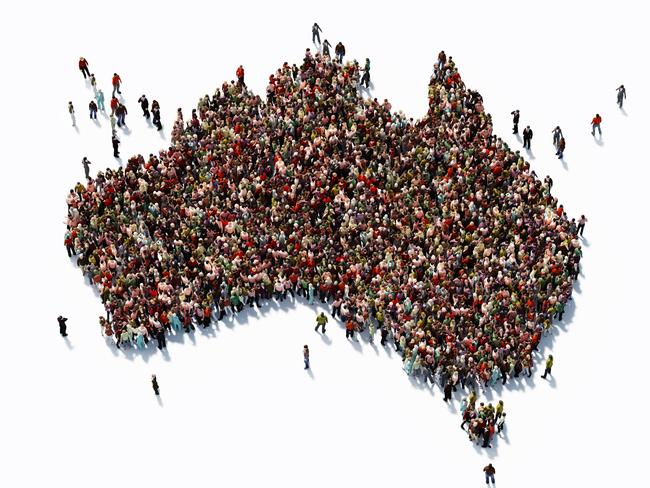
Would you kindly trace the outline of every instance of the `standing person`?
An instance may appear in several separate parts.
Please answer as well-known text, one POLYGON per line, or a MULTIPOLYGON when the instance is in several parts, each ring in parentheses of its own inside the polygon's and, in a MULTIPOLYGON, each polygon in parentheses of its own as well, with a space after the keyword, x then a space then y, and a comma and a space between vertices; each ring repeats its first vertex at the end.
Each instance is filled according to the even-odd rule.
POLYGON ((96 87, 96 79, 94 73, 90 75, 90 82, 91 86, 96 93, 97 88, 96 87))
POLYGON ((513 117, 513 134, 518 134, 518 127, 520 116, 520 112, 519 110, 515 110, 510 113, 513 117))
POLYGON ((591 123, 592 127, 592 136, 595 136, 595 132, 597 128, 600 137, 601 136, 602 138, 602 132, 600 126, 602 121, 602 117, 597 113, 594 118, 593 118, 591 123))
POLYGON ((382 326, 380 331, 381 339, 380 344, 383 346, 385 346, 387 340, 388 334, 388 329, 386 326, 382 326))
POLYGON ((317 324, 314 331, 318 331, 318 328, 321 327, 323 335, 327 331, 325 330, 326 326, 327 322, 328 324, 328 319, 325 315, 323 311, 317 316, 316 320, 317 324))
POLYGON ((120 141, 117 136, 117 135, 114 130, 112 136, 112 143, 114 156, 115 158, 119 158, 119 147, 120 141))
POLYGON ((325 39, 322 45, 323 55, 330 56, 330 52, 329 47, 330 49, 331 45, 327 39, 325 39))
POLYGON ((159 103, 155 100, 153 100, 152 105, 153 123, 157 128, 158 131, 162 130, 162 127, 160 115, 160 110, 159 103))
POLYGON ((116 122, 117 119, 115 117, 113 113, 110 114, 109 119, 111 127, 112 132, 115 132, 116 122))
POLYGON ((439 70, 440 70, 444 69, 445 63, 446 65, 447 57, 443 49, 439 54, 438 57, 438 62, 437 66, 439 70))
POLYGON ((76 126, 75 112, 74 109, 73 105, 71 101, 69 101, 68 104, 68 110, 70 114, 72 122, 72 127, 76 126))
POLYGON ((241 86, 246 87, 245 80, 244 82, 245 72, 242 64, 237 68, 236 73, 236 75, 238 80, 238 84, 241 86))
POLYGON ((370 80, 370 62, 368 58, 366 58, 364 67, 363 72, 364 73, 361 80, 361 84, 364 84, 366 88, 368 88, 370 80))
POLYGON ((121 127, 126 125, 125 121, 125 117, 128 112, 124 104, 120 103, 119 103, 117 109, 116 107, 117 124, 120 128, 121 127))
POLYGON ((344 55, 345 55, 346 51, 345 52, 345 47, 342 42, 339 41, 336 46, 335 49, 335 53, 337 60, 340 64, 342 64, 344 55))
POLYGON ((156 396, 159 396, 159 390, 160 392, 158 381, 157 383, 157 378, 155 374, 152 374, 151 377, 152 387, 156 396))
POLYGON ((545 369, 544 373, 541 377, 546 380, 547 375, 550 374, 552 375, 551 371, 553 364, 554 360, 552 355, 549 355, 546 361, 545 365, 545 369))
POLYGON ((561 128, 557 125, 553 130, 552 132, 553 136, 553 145, 557 148, 560 140, 563 136, 561 128))
POLYGON ((119 100, 114 96, 113 95, 110 102, 111 114, 115 114, 115 110, 116 110, 119 104, 119 100))
POLYGON ((94 100, 91 100, 89 104, 90 119, 97 119, 97 113, 98 107, 94 100))
POLYGON ((319 45, 321 42, 319 33, 323 31, 322 30, 319 25, 315 22, 312 27, 312 41, 315 45, 317 39, 319 45))
POLYGON ((495 484, 495 480, 494 476, 496 471, 492 464, 491 463, 489 464, 483 468, 483 472, 485 473, 486 484, 489 484, 490 480, 494 486, 495 484))
POLYGON ((88 158, 87 157, 83 157, 82 162, 86 179, 90 179, 89 170, 89 165, 93 164, 88 160, 88 158))
POLYGON ((66 323, 68 319, 60 315, 57 318, 60 333, 62 337, 66 337, 68 335, 67 332, 67 327, 66 323))
POLYGON ((558 157, 558 159, 562 159, 564 150, 565 150, 566 144, 564 137, 561 137, 558 143, 557 148, 556 154, 558 157))
POLYGON ((503 430, 505 422, 506 413, 502 413, 504 414, 497 420, 496 425, 496 429, 498 434, 500 434, 503 430))
POLYGON ((448 381, 447 381, 444 387, 444 399, 442 399, 446 402, 452 398, 453 385, 451 380, 450 380, 448 381))
POLYGON ((624 108, 623 107, 623 100, 626 99, 626 91, 624 85, 620 85, 616 90, 617 90, 617 102, 620 109, 624 108))
POLYGON ((103 92, 100 88, 95 95, 95 98, 97 102, 98 108, 100 110, 103 112, 105 111, 105 107, 104 103, 105 99, 103 92))
POLYGON ((348 320, 346 324, 346 339, 350 338, 354 339, 354 330, 355 326, 353 321, 352 320, 348 320))
POLYGON ((530 126, 527 126, 524 130, 522 134, 523 134, 523 144, 524 148, 530 150, 530 143, 532 139, 533 135, 533 132, 531 128, 530 130, 530 126))
POLYGON ((90 74, 88 67, 89 63, 88 62, 84 57, 80 57, 79 59, 78 66, 84 77, 85 80, 90 74))
POLYGON ((577 230, 576 232, 581 236, 583 236, 583 232, 585 227, 585 225, 588 220, 585 216, 586 215, 581 215, 581 216, 578 222, 577 230))
POLYGON ((138 104, 139 102, 143 111, 143 116, 148 119, 150 118, 149 106, 149 102, 144 94, 138 99, 138 104))
POLYGON ((115 72, 112 78, 112 83, 113 89, 112 96, 115 97, 116 90, 118 94, 122 94, 121 93, 120 89, 122 80, 121 80, 120 76, 116 73, 115 72))
POLYGON ((308 345, 304 345, 303 351, 304 363, 304 369, 308 369, 310 368, 309 359, 309 350, 308 345))

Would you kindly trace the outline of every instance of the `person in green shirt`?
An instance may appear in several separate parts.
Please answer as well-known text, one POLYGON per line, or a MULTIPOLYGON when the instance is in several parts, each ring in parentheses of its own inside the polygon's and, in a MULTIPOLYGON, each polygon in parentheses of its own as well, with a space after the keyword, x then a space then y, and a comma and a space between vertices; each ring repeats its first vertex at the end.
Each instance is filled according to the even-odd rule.
POLYGON ((544 375, 543 373, 542 378, 546 379, 547 374, 551 374, 551 370, 553 365, 553 356, 549 355, 546 361, 544 375))
POLYGON ((317 316, 316 320, 317 324, 314 331, 318 331, 318 328, 321 327, 323 335, 326 331, 325 327, 328 322, 328 318, 325 316, 324 312, 322 312, 317 316))

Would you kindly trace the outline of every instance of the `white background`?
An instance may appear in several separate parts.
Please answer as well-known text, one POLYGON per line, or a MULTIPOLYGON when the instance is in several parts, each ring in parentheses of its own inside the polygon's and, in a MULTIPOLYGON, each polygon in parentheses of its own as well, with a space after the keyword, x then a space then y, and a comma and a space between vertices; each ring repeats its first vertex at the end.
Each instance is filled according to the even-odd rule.
POLYGON ((483 465, 494 462, 498 486, 638 486, 646 483, 647 423, 648 261, 645 253, 649 164, 646 147, 648 107, 647 15, 638 2, 391 2, 391 7, 375 2, 228 3, 88 2, 16 2, 2 7, 2 178, 2 335, 0 339, 0 487, 226 486, 481 486, 483 465), (530 160, 540 178, 550 173, 556 183, 553 190, 572 217, 588 216, 582 275, 574 293, 576 308, 547 345, 556 358, 552 382, 541 381, 538 361, 534 379, 493 393, 492 400, 503 397, 508 415, 507 436, 487 452, 473 447, 462 433, 457 405, 446 407, 440 391, 422 389, 408 380, 395 353, 366 343, 349 344, 340 325, 330 322, 327 341, 313 331, 315 312, 304 306, 264 309, 206 334, 200 331, 169 344, 169 354, 125 355, 106 345, 97 324, 101 301, 66 257, 63 241, 66 191, 83 177, 82 156, 89 156, 92 171, 114 165, 108 121, 99 115, 99 127, 88 120, 87 105, 93 93, 77 69, 78 56, 86 56, 108 99, 112 72, 121 74, 131 135, 121 133, 123 157, 154 152, 166 146, 177 106, 188 116, 199 97, 233 78, 237 65, 244 64, 247 84, 262 95, 269 75, 284 61, 299 63, 311 42, 310 25, 317 20, 333 46, 342 39, 350 57, 371 59, 375 95, 417 119, 427 111, 427 84, 435 56, 442 49, 454 57, 468 86, 481 91, 498 133, 517 149, 519 142, 510 134, 510 110, 521 109, 521 129, 529 123, 535 132, 530 160), (160 101, 165 129, 162 136, 145 124, 136 101, 141 94, 160 101), (554 157, 550 131, 559 123, 567 140, 565 165, 554 157), (592 140, 589 123, 596 111, 603 115, 603 143, 592 140), (615 106, 615 88, 623 82, 629 91, 624 113, 615 106), (69 317, 69 343, 62 341, 55 320, 60 313, 69 317), (312 352, 312 374, 303 372, 301 349, 307 342, 312 352), (149 374, 157 373, 163 395, 158 403, 150 387, 149 374), (78 132, 71 127, 66 105, 71 99, 77 109, 78 132))

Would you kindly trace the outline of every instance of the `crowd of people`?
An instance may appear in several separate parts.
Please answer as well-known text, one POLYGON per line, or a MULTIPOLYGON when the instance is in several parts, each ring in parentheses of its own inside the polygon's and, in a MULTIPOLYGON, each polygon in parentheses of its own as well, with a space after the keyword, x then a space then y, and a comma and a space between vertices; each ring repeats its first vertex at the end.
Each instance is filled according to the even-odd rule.
POLYGON ((127 166, 98 172, 96 177, 69 190, 66 246, 89 281, 97 287, 108 316, 100 319, 101 329, 119 345, 143 347, 153 338, 164 349, 166 334, 193 330, 266 301, 302 297, 309 302, 329 303, 350 333, 380 330, 383 344, 391 337, 409 374, 440 375, 442 384, 461 382, 486 387, 498 376, 503 382, 516 371, 531 369, 533 351, 571 296, 573 280, 578 277, 581 248, 575 219, 569 219, 550 191, 550 182, 539 180, 522 156, 493 134, 491 116, 484 111, 481 95, 465 86, 451 56, 437 63, 428 87, 429 113, 419 122, 392 111, 390 102, 360 96, 361 66, 307 50, 301 67, 295 70, 286 63, 269 77, 266 102, 245 88, 243 67, 236 82, 225 83, 211 96, 205 95, 186 122, 180 109, 168 151, 129 158, 127 166))
POLYGON ((481 447, 486 448, 491 447, 491 442, 495 435, 501 434, 504 428, 506 415, 504 408, 504 403, 501 399, 494 407, 490 402, 486 406, 482 401, 476 406, 477 398, 476 391, 473 390, 468 397, 462 400, 460 409, 462 417, 461 429, 465 430, 465 426, 468 426, 466 431, 471 442, 481 443, 481 447))

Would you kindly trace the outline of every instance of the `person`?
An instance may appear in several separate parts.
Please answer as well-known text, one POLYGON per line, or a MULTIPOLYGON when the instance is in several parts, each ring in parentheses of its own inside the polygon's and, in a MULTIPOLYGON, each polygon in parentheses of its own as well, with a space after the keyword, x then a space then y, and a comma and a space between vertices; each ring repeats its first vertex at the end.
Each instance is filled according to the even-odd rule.
POLYGON ((66 323, 68 319, 60 315, 57 319, 59 327, 59 330, 62 337, 67 337, 67 325, 66 323))
POLYGON ((364 67, 363 74, 361 81, 361 84, 364 84, 366 88, 368 88, 370 80, 370 63, 369 58, 366 58, 364 67))
POLYGON ((149 103, 145 95, 143 94, 138 100, 143 111, 143 116, 148 119, 150 118, 149 105, 149 103))
POLYGON ((453 384, 452 383, 450 379, 449 381, 447 381, 444 387, 444 396, 443 400, 448 403, 448 400, 452 399, 453 384))
POLYGON ((386 326, 382 326, 380 332, 381 337, 380 344, 383 346, 385 346, 387 341, 388 335, 388 329, 386 326))
POLYGON ((513 117, 513 134, 518 134, 518 127, 520 116, 520 112, 519 110, 515 110, 510 113, 513 117))
POLYGON ((103 112, 105 111, 105 107, 104 103, 105 99, 103 92, 100 88, 95 95, 95 98, 97 103, 98 109, 102 111, 103 112))
POLYGON ((437 66, 440 71, 442 71, 443 70, 445 66, 447 61, 447 57, 443 49, 438 55, 437 62, 438 60, 437 66))
POLYGON ((558 156, 558 160, 563 158, 563 153, 565 149, 566 145, 564 137, 561 137, 557 145, 557 149, 556 154, 558 156))
POLYGON ((304 369, 309 369, 310 367, 309 350, 308 345, 304 345, 303 351, 304 363, 304 369))
POLYGON ((68 110, 71 117, 73 127, 76 126, 75 112, 74 109, 73 105, 71 101, 69 101, 68 104, 68 110))
POLYGON ((345 47, 342 42, 339 41, 336 46, 335 49, 335 55, 338 62, 338 63, 342 64, 343 60, 343 58, 346 52, 345 47))
POLYGON ((97 113, 98 107, 95 101, 96 100, 91 100, 89 104, 89 107, 90 119, 97 119, 97 113))
POLYGON ((552 130, 553 138, 553 146, 557 148, 560 140, 563 136, 561 128, 557 126, 552 130))
POLYGON ((153 119, 153 123, 157 128, 158 131, 162 130, 160 111, 159 103, 155 100, 153 100, 152 104, 152 108, 151 110, 153 119))
POLYGON ((125 117, 128 112, 124 104, 120 103, 119 103, 115 111, 115 113, 117 117, 117 123, 118 127, 121 127, 126 125, 125 121, 125 117))
POLYGON ((504 411, 504 404, 503 400, 499 400, 495 409, 495 420, 496 420, 503 415, 504 411))
POLYGON ((312 27, 312 41, 315 45, 316 44, 316 39, 319 45, 321 42, 320 37, 320 33, 322 30, 319 25, 315 22, 312 27))
POLYGON ((577 228, 577 232, 582 238, 585 225, 588 220, 585 216, 586 215, 581 215, 580 219, 579 219, 577 228))
POLYGON ((238 80, 238 84, 243 87, 245 88, 246 86, 244 79, 245 74, 244 70, 243 65, 241 65, 237 68, 236 73, 236 75, 238 80))
POLYGON ((533 135, 533 132, 529 125, 524 129, 523 134, 523 144, 524 148, 530 150, 530 143, 532 139, 533 135))
POLYGON ((496 471, 492 464, 491 463, 489 464, 483 468, 483 472, 485 473, 486 484, 488 484, 489 486, 490 480, 494 486, 495 482, 495 478, 494 476, 496 471))
POLYGON ((330 52, 329 47, 330 49, 331 45, 327 39, 325 39, 322 45, 322 49, 324 57, 325 56, 330 56, 330 52))
POLYGON ((112 78, 112 84, 113 88, 112 97, 115 97, 115 93, 121 94, 120 87, 121 87, 121 83, 122 81, 120 76, 116 73, 115 72, 112 78))
POLYGON ((323 311, 317 316, 316 320, 317 324, 314 331, 318 331, 319 326, 321 327, 323 335, 327 331, 325 330, 328 319, 325 315, 323 311))
POLYGON ((544 373, 541 377, 546 380, 547 375, 551 374, 552 376, 551 370, 554 362, 553 355, 549 355, 546 361, 545 365, 545 369, 544 373))
POLYGON ((156 396, 159 396, 159 390, 160 392, 158 381, 157 383, 157 378, 155 374, 152 374, 151 377, 152 387, 156 396))
POLYGON ((353 321, 349 319, 346 323, 346 339, 350 338, 354 339, 354 335, 355 325, 353 321))
POLYGON ((114 130, 112 136, 112 143, 114 156, 115 158, 119 158, 119 147, 120 141, 117 136, 117 135, 114 130))
POLYGON ((117 120, 112 112, 110 116, 109 115, 109 120, 111 127, 112 132, 115 132, 115 129, 117 120))
POLYGON ((96 92, 96 79, 94 73, 90 75, 90 80, 91 88, 92 86, 94 92, 96 92))
POLYGON ((626 99, 626 91, 624 85, 620 85, 616 90, 617 90, 617 102, 620 109, 624 108, 623 107, 623 100, 626 99))
POLYGON ((79 69, 82 73, 85 80, 89 75, 90 77, 90 73, 88 68, 89 64, 87 60, 83 57, 80 57, 79 60, 78 65, 79 69))
POLYGON ((602 122, 602 117, 597 113, 592 120, 591 124, 592 126, 592 136, 595 136, 595 131, 598 130, 599 134, 599 136, 602 136, 602 132, 600 126, 602 122))
POLYGON ((499 435, 502 431, 503 431, 505 422, 506 414, 507 413, 503 413, 503 415, 497 420, 496 425, 496 430, 499 435))
POLYGON ((88 158, 84 156, 82 160, 82 164, 84 169, 85 177, 86 179, 90 179, 89 170, 89 165, 93 164, 88 160, 88 158))
POLYGON ((110 102, 111 114, 115 114, 115 112, 119 104, 119 100, 114 96, 113 95, 110 102))

